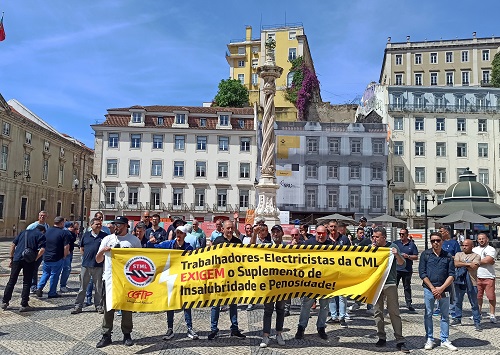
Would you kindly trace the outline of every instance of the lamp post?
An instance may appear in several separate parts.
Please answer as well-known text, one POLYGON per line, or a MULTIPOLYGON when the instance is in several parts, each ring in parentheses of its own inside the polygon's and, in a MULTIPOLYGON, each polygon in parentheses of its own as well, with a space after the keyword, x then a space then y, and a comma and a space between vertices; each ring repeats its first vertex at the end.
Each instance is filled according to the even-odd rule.
MULTIPOLYGON (((85 192, 87 189, 84 182, 81 187, 81 200, 80 221, 80 228, 79 232, 81 237, 83 235, 84 225, 83 227, 84 219, 84 204, 85 192)), ((78 189, 79 181, 77 178, 73 181, 73 186, 75 191, 79 190, 78 189)), ((93 183, 92 179, 89 179, 88 184, 89 185, 88 189, 92 192, 93 183)))
POLYGON ((26 181, 29 182, 30 182, 31 177, 29 171, 30 170, 25 170, 27 171, 14 171, 14 178, 17 178, 18 176, 25 175, 26 181))
POLYGON ((431 196, 430 200, 427 196, 427 192, 426 191, 423 195, 419 189, 417 192, 417 200, 420 206, 420 201, 424 201, 424 217, 425 229, 424 233, 425 239, 425 248, 427 251, 428 247, 428 217, 427 213, 428 207, 427 208, 429 200, 430 201, 435 202, 435 195, 433 190, 430 191, 431 196))

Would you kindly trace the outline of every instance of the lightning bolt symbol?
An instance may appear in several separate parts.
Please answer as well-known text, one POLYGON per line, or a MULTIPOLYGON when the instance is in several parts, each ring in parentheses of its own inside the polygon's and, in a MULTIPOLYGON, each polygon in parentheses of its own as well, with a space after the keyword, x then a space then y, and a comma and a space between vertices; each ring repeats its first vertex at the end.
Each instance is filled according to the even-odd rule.
POLYGON ((164 281, 167 285, 167 293, 168 305, 170 304, 170 300, 173 290, 176 278, 177 278, 177 274, 170 275, 170 255, 169 253, 168 258, 163 271, 160 276, 159 283, 164 283, 164 281))

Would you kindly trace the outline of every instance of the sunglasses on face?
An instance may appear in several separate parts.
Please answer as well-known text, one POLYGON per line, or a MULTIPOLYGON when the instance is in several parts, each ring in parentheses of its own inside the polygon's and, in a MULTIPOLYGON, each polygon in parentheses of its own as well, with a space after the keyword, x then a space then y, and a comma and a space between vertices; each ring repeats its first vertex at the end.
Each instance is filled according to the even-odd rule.
POLYGON ((431 241, 430 239, 431 243, 440 243, 441 241, 441 239, 431 239, 431 241))

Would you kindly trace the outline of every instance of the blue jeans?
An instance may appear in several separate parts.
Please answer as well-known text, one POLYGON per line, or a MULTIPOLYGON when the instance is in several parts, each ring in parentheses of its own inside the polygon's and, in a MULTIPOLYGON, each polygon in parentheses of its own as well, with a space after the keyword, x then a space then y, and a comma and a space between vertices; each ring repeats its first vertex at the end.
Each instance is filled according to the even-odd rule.
POLYGON ((466 285, 455 285, 456 296, 455 309, 455 318, 459 320, 462 318, 463 302, 466 292, 471 306, 474 323, 479 325, 481 318, 478 305, 477 292, 477 287, 472 285, 469 275, 467 273, 466 281, 466 285))
POLYGON ((441 310, 440 331, 440 338, 441 342, 445 342, 449 336, 449 309, 450 297, 443 297, 438 300, 435 299, 432 293, 429 289, 424 287, 424 302, 425 306, 424 323, 426 335, 427 339, 431 339, 434 340, 433 333, 433 321, 432 319, 434 310, 434 306, 437 301, 441 310))
MULTIPOLYGON (((93 285, 93 283, 92 276, 86 290, 86 298, 90 300, 92 299, 93 285)), ((101 282, 100 279, 99 281, 101 282)))
POLYGON ((63 266, 63 267, 60 280, 60 288, 65 287, 67 286, 67 282, 70 275, 71 269, 71 265, 73 257, 73 253, 72 252, 64 259, 63 266))
POLYGON ((50 277, 50 288, 47 296, 53 296, 57 295, 57 287, 59 280, 60 275, 63 267, 64 259, 54 262, 48 262, 44 261, 42 271, 42 275, 36 288, 43 290, 50 277))
POLYGON ((329 307, 330 313, 332 318, 336 318, 337 316, 341 319, 344 319, 346 315, 347 301, 345 297, 343 296, 336 296, 330 299, 329 300, 329 307))
MULTIPOLYGON (((211 331, 219 332, 218 326, 218 322, 220 313, 220 306, 215 306, 211 307, 211 331)), ((237 304, 233 304, 229 305, 229 312, 231 323, 231 328, 230 326, 231 331, 237 331, 239 330, 238 326, 237 315, 237 304)))
MULTIPOLYGON (((305 297, 302 299, 301 310, 299 320, 299 327, 306 328, 308 323, 309 317, 310 317, 311 307, 316 300, 305 297)), ((326 322, 328 311, 329 299, 319 299, 320 307, 316 324, 317 329, 324 328, 326 327, 326 322)))
MULTIPOLYGON (((189 307, 188 309, 184 309, 184 316, 187 328, 192 330, 192 319, 191 310, 189 307)), ((168 311, 167 312, 167 328, 169 329, 173 329, 174 319, 174 312, 176 311, 170 310, 168 311)))

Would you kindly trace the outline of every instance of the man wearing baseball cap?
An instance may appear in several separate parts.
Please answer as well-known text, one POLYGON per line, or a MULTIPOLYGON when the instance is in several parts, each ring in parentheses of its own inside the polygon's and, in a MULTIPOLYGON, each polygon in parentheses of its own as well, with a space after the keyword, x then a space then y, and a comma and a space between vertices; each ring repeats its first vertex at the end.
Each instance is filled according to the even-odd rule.
MULTIPOLYGON (((96 263, 104 262, 103 281, 111 276, 111 248, 142 248, 140 240, 135 236, 127 232, 129 227, 127 218, 123 216, 118 216, 113 222, 115 225, 115 232, 103 238, 100 245, 99 250, 96 256, 96 263)), ((103 289, 103 298, 104 316, 102 328, 102 337, 95 348, 102 348, 112 343, 111 337, 115 310, 113 309, 108 310, 106 306, 106 293, 111 291, 112 285, 105 283, 103 289)), ((134 345, 131 334, 133 328, 132 317, 132 312, 122 310, 121 328, 124 335, 123 340, 123 345, 130 346, 134 345)))

